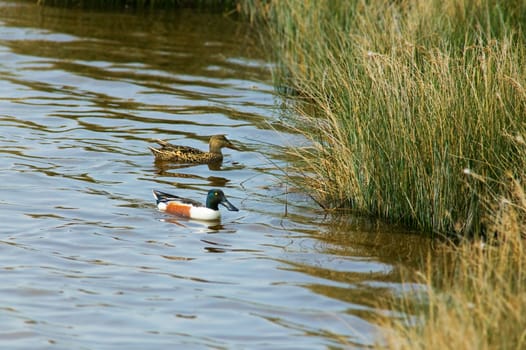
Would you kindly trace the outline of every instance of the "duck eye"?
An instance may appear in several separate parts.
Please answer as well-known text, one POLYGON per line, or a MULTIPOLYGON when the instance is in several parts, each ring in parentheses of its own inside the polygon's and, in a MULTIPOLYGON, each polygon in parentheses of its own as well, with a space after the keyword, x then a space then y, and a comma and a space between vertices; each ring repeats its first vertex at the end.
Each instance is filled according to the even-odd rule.
POLYGON ((214 196, 218 196, 218 192, 214 192, 214 196))

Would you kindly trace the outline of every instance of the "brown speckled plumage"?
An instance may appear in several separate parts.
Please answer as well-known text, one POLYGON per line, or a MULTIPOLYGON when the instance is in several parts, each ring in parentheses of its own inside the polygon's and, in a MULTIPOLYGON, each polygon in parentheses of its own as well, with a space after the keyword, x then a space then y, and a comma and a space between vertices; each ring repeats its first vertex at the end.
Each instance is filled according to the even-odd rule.
POLYGON ((158 148, 149 147, 156 159, 162 161, 174 161, 186 163, 213 163, 222 161, 223 155, 221 149, 225 147, 237 150, 237 148, 223 135, 215 135, 210 138, 209 145, 209 152, 205 152, 195 148, 187 146, 174 145, 162 140, 155 141, 162 147, 158 148))

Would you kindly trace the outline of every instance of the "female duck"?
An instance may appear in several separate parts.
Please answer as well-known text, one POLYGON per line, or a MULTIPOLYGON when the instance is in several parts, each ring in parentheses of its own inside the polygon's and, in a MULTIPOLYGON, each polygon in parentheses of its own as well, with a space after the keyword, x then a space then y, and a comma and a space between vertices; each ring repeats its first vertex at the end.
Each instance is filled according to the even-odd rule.
POLYGON ((153 195, 157 202, 157 206, 159 210, 164 211, 168 213, 199 220, 207 220, 207 221, 220 219, 220 214, 218 205, 221 204, 231 211, 238 211, 238 209, 227 200, 223 192, 218 189, 211 189, 208 193, 206 199, 206 205, 204 206, 200 203, 191 199, 185 198, 159 191, 153 189, 153 195))
POLYGON ((155 141, 162 147, 157 149, 152 147, 149 147, 155 157, 156 160, 165 161, 174 161, 186 163, 209 163, 222 162, 223 156, 221 149, 225 147, 230 149, 239 150, 223 135, 215 135, 210 138, 209 145, 209 152, 205 152, 195 148, 187 146, 174 145, 162 140, 155 141))

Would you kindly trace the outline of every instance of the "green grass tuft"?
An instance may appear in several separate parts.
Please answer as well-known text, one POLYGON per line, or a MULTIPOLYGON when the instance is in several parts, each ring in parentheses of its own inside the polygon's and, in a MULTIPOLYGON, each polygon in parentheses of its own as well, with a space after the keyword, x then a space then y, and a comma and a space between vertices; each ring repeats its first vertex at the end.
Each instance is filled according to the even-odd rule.
POLYGON ((326 208, 349 207, 437 234, 468 234, 482 232, 485 209, 479 199, 498 190, 498 184, 508 172, 519 175, 526 167, 526 159, 518 155, 507 135, 526 135, 526 82, 524 34, 521 27, 525 20, 526 4, 518 0, 504 2, 487 0, 437 1, 340 0, 311 2, 288 0, 272 3, 267 19, 277 54, 276 84, 284 91, 294 91, 297 117, 292 123, 311 140, 311 147, 293 149, 299 173, 304 174, 300 184, 326 208), (465 172, 471 172, 492 181, 474 182, 465 172))

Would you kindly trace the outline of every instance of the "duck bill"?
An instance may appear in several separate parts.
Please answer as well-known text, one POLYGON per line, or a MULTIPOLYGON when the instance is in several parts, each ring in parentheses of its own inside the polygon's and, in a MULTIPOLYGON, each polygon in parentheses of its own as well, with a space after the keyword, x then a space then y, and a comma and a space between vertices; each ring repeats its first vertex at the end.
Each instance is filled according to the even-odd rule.
POLYGON ((229 211, 239 211, 238 208, 237 208, 225 198, 219 203, 226 207, 229 211))
POLYGON ((234 150, 238 150, 239 151, 240 149, 230 142, 228 143, 230 144, 226 145, 226 147, 234 150))

